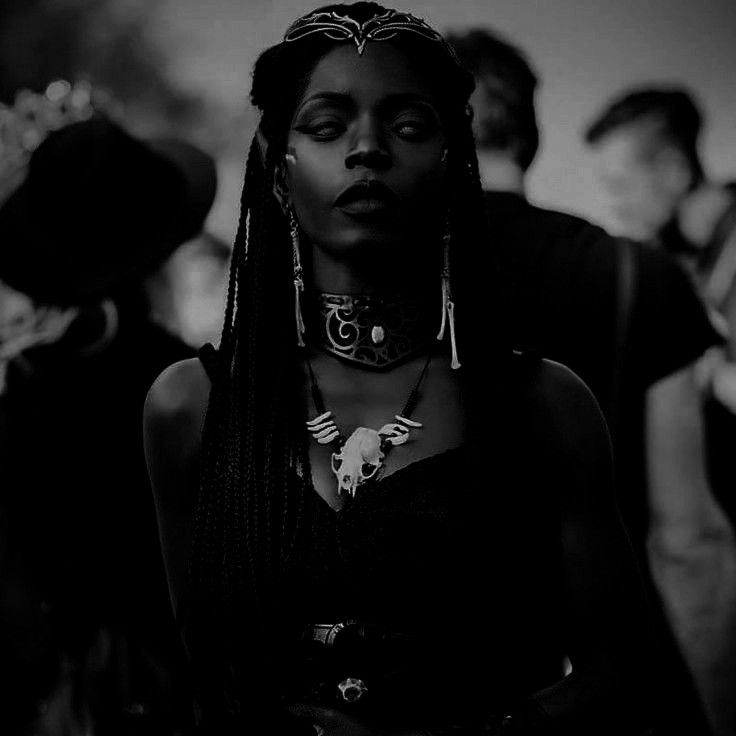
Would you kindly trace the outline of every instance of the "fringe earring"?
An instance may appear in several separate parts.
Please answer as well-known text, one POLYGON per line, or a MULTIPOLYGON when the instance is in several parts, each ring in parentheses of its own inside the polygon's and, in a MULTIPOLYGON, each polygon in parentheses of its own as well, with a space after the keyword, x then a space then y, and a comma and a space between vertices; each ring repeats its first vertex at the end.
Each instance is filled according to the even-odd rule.
POLYGON ((293 274, 295 309, 295 319, 297 338, 297 344, 300 348, 305 346, 303 337, 305 332, 305 327, 302 313, 301 300, 304 289, 303 272, 300 253, 299 229, 297 221, 291 206, 287 204, 286 208, 289 221, 289 225, 292 244, 293 266, 293 274))
POLYGON ((437 335, 437 340, 441 341, 444 337, 446 325, 449 323, 449 327, 451 347, 451 368, 456 369, 460 368, 461 364, 458 359, 455 326, 455 306, 452 297, 450 278, 450 266, 449 255, 451 238, 450 233, 449 218, 448 220, 443 238, 443 268, 441 274, 442 307, 441 324, 440 329, 437 335))

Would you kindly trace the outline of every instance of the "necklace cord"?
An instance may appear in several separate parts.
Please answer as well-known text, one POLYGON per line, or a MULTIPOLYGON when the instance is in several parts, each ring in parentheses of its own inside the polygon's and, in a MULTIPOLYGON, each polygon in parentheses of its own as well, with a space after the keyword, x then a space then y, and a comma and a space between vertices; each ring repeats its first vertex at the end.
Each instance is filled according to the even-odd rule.
MULTIPOLYGON (((400 416, 406 419, 410 419, 419 399, 421 386, 426 376, 433 356, 431 350, 427 356, 422 369, 416 382, 409 394, 401 412, 400 416)), ((324 399, 311 363, 308 355, 305 355, 306 363, 310 377, 311 387, 311 394, 314 405, 318 415, 323 415, 326 411, 324 399)), ((341 443, 342 434, 336 438, 337 443, 341 443)))

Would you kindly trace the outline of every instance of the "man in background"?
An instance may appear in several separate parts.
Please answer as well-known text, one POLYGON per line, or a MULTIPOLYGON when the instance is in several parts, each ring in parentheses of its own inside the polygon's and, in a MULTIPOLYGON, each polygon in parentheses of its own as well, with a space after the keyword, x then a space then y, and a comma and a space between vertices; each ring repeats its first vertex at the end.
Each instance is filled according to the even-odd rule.
POLYGON ((736 183, 715 182, 705 174, 699 151, 699 141, 702 128, 702 114, 692 95, 686 89, 669 87, 645 87, 626 92, 609 103, 586 129, 585 138, 595 156, 601 187, 619 231, 631 237, 650 241, 675 258, 690 275, 708 309, 713 323, 724 339, 724 349, 710 352, 707 360, 700 363, 710 439, 711 471, 720 499, 732 519, 736 522, 736 473, 729 470, 731 451, 712 452, 713 448, 726 440, 731 445, 736 435, 736 399, 736 183))
MULTIPOLYGON (((478 30, 449 38, 462 62, 476 76, 477 88, 472 99, 479 164, 507 305, 515 344, 568 365, 586 381, 598 399, 612 431, 616 464, 618 502, 652 598, 655 670, 651 681, 654 719, 658 734, 705 734, 711 731, 691 676, 703 683, 708 679, 702 672, 707 666, 687 644, 677 647, 672 631, 679 636, 691 623, 667 614, 682 597, 712 606, 711 579, 702 587, 707 571, 733 566, 734 549, 731 531, 711 492, 705 473, 703 429, 694 377, 694 363, 717 338, 686 276, 667 258, 656 251, 610 237, 604 231, 576 217, 535 207, 525 199, 525 176, 540 143, 534 101, 537 79, 521 51, 489 32, 478 30)), ((708 620, 700 632, 708 637, 708 620)))
POLYGON ((676 253, 689 249, 676 229, 678 209, 688 196, 703 185, 705 177, 698 149, 698 141, 702 125, 702 115, 692 96, 682 88, 649 87, 626 92, 609 103, 587 127, 584 138, 595 155, 601 187, 614 220, 615 228, 622 234, 635 239, 659 243, 676 253))

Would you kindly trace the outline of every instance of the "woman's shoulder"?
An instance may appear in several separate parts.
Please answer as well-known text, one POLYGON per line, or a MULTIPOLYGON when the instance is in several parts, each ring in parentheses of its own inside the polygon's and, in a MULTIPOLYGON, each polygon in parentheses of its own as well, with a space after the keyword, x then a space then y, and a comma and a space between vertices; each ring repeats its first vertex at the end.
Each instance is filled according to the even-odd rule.
POLYGON ((196 492, 197 466, 205 415, 207 408, 210 384, 206 373, 199 359, 188 359, 173 364, 163 371, 150 388, 144 408, 143 435, 146 460, 162 529, 171 524, 173 519, 181 519, 190 517, 196 492))
POLYGON ((147 433, 163 430, 167 432, 172 432, 180 436, 195 430, 198 438, 204 420, 210 392, 210 380, 199 358, 190 358, 175 363, 167 367, 155 380, 148 392, 144 412, 144 422, 147 433))
POLYGON ((533 456, 540 462, 529 464, 531 474, 542 471, 546 488, 557 488, 554 496, 562 509, 577 514, 585 509, 606 508, 613 498, 613 464, 611 440, 605 420, 597 402, 587 385, 567 366, 548 360, 540 360, 520 386, 522 409, 518 415, 521 435, 527 442, 521 446, 527 461, 533 456))
POLYGON ((588 385, 568 367, 552 360, 519 356, 516 360, 523 365, 520 391, 527 408, 538 423, 547 428, 554 439, 560 442, 572 442, 576 443, 585 439, 607 439, 607 428, 600 408, 588 385))
POLYGON ((540 401, 569 404, 580 404, 585 405, 592 409, 597 407, 597 402, 588 386, 574 371, 564 364, 548 359, 540 359, 537 366, 536 379, 530 383, 531 394, 540 401))

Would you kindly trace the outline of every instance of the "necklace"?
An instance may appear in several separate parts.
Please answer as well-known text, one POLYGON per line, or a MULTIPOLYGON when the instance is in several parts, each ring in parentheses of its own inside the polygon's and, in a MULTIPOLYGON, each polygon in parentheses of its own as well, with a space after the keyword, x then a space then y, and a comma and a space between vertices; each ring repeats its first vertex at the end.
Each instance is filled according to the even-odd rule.
POLYGON ((405 443, 409 438, 411 430, 424 426, 410 418, 419 398, 419 390, 428 370, 433 354, 429 353, 417 380, 400 412, 394 416, 396 421, 386 424, 378 430, 362 427, 357 429, 344 441, 331 411, 326 410, 322 394, 310 361, 306 358, 311 384, 311 393, 318 416, 306 423, 308 430, 318 444, 327 445, 334 443, 336 450, 331 457, 331 468, 338 481, 338 494, 347 493, 354 498, 359 487, 377 477, 384 465, 387 454, 394 447, 405 443))
POLYGON ((345 361, 370 368, 381 369, 392 367, 426 348, 432 339, 422 315, 426 313, 419 299, 403 297, 389 297, 373 295, 352 295, 321 293, 317 297, 320 317, 318 331, 320 348, 345 361))

